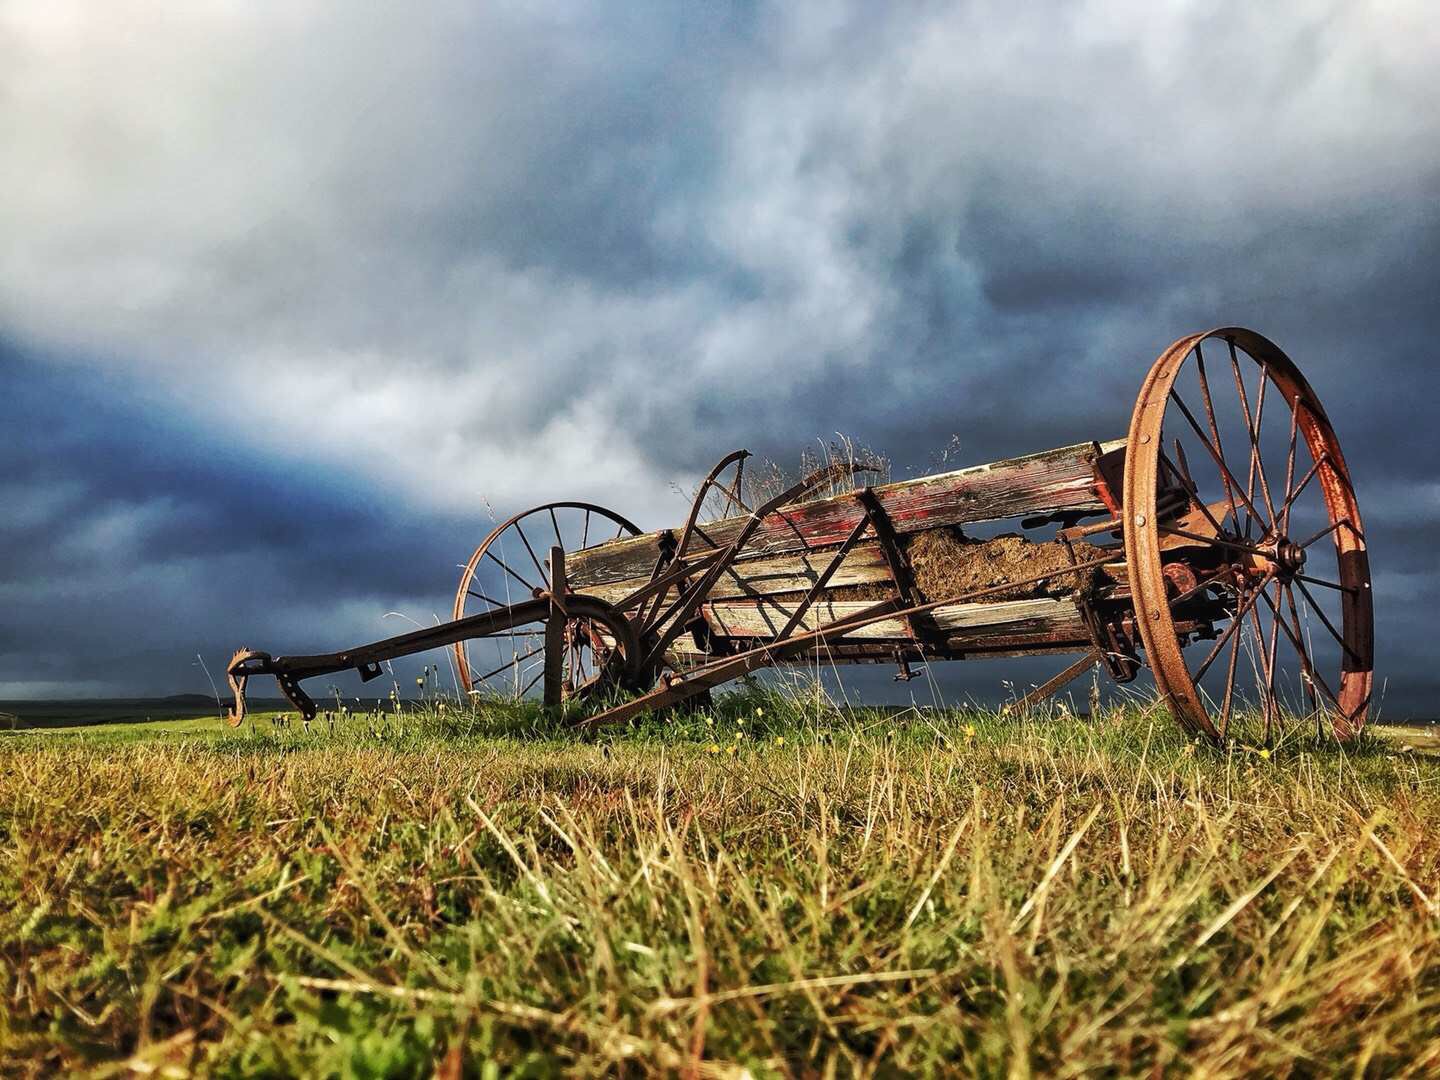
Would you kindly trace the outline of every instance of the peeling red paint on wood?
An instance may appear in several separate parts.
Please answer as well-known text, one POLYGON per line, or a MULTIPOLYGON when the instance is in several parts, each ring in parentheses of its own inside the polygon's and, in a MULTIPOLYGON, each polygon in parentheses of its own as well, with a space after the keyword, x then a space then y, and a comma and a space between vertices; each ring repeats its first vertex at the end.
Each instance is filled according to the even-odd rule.
MULTIPOLYGON (((751 596, 803 593, 815 583, 833 557, 833 551, 809 552, 739 561, 722 575, 707 594, 714 599, 751 596)), ((889 567, 877 543, 859 543, 848 553, 827 584, 828 588, 861 585, 890 585, 889 567)), ((648 580, 648 574, 644 577, 580 587, 577 591, 615 603, 624 599, 648 580)))

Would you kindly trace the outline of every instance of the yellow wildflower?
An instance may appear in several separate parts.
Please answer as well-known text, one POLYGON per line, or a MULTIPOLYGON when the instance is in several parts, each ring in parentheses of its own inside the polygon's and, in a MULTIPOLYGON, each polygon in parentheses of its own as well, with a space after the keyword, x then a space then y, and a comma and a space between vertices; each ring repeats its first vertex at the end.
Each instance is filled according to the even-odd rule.
POLYGON ((774 741, 774 744, 778 747, 783 747, 785 744, 785 740, 783 736, 777 736, 774 741))

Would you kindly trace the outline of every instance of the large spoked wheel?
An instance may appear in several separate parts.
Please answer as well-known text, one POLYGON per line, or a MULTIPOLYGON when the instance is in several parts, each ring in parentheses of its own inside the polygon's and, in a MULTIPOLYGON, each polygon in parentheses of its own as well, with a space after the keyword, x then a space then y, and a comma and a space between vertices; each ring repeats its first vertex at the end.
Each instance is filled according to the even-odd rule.
MULTIPOLYGON (((462 570, 453 611, 455 620, 508 607, 545 595, 550 581, 549 552, 554 545, 571 554, 623 537, 638 535, 640 530, 627 519, 600 506, 581 502, 555 502, 531 509, 501 522, 481 543, 462 570)), ((579 596, 566 605, 565 627, 556 640, 562 643, 561 688, 564 700, 577 700, 632 679, 630 667, 638 661, 634 635, 625 618, 608 605, 579 596)), ((536 688, 545 676, 546 618, 538 618, 489 636, 458 643, 454 648, 458 680, 465 693, 519 700, 536 688)))
POLYGON ((1269 340, 1247 329, 1224 328, 1178 340, 1156 361, 1142 387, 1130 426, 1124 476, 1124 540, 1136 621, 1157 688, 1183 727, 1211 738, 1270 741, 1288 726, 1327 722, 1335 737, 1347 741, 1363 728, 1370 706, 1373 678, 1372 592, 1364 532, 1353 487, 1335 432, 1316 395, 1291 360, 1269 340))

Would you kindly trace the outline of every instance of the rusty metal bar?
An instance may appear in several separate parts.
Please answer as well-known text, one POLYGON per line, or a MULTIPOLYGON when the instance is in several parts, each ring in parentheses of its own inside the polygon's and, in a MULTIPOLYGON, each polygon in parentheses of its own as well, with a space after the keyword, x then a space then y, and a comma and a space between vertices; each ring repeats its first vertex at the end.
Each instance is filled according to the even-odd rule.
MULTIPOLYGON (((500 610, 475 615, 432 627, 427 627, 336 653, 276 657, 264 652, 239 650, 227 668, 227 676, 236 695, 235 707, 225 715, 233 727, 245 716, 244 687, 249 676, 273 675, 293 706, 309 719, 317 712, 315 704, 298 685, 300 680, 355 669, 365 681, 381 675, 381 662, 547 620, 552 606, 549 597, 526 601, 500 610)), ((590 597, 571 595, 564 600, 570 617, 582 617, 599 623, 619 643, 632 679, 638 647, 631 625, 609 605, 590 597)))
POLYGON ((1100 652, 1096 650, 1086 654, 1003 710, 1004 714, 1027 712, 1034 704, 1049 697, 1101 661, 1100 652))

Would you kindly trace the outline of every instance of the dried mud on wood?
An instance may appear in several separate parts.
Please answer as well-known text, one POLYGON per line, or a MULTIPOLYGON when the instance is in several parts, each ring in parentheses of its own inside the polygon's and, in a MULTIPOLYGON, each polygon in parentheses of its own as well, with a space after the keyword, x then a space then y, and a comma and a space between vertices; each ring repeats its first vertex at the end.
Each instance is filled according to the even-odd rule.
MULTIPOLYGON (((1060 541, 1031 541, 1018 534, 1008 534, 988 540, 969 539, 958 526, 931 529, 903 540, 921 602, 937 601, 1048 573, 1052 576, 987 595, 979 602, 998 603, 1012 600, 1067 596, 1077 585, 1065 547, 1060 541)), ((826 591, 833 600, 884 600, 893 595, 893 587, 887 583, 833 586, 826 591)), ((1073 544, 1076 562, 1088 562, 1103 554, 1103 550, 1082 541, 1073 544)))
MULTIPOLYGON (((917 588, 926 601, 940 600, 1052 572, 1054 576, 987 595, 987 602, 1067 595, 1075 589, 1076 581, 1065 545, 1059 541, 1033 542, 1013 533, 982 541, 968 538, 957 528, 927 530, 912 537, 905 547, 917 588)), ((1102 554, 1098 548, 1080 541, 1073 544, 1076 561, 1087 562, 1102 554)))

